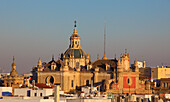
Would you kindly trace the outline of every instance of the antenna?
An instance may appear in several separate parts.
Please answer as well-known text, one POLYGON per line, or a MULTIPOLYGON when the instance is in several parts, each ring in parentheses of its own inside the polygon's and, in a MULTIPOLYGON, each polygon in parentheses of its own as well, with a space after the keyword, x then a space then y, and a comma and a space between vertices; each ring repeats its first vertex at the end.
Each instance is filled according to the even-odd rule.
POLYGON ((104 25, 104 53, 105 55, 106 43, 106 22, 104 25))

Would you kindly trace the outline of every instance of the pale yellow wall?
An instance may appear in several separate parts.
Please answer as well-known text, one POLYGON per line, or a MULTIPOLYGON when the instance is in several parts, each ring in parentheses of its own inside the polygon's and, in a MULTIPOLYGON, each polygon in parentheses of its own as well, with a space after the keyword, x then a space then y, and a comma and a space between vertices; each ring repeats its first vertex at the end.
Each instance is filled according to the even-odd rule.
POLYGON ((151 78, 157 79, 166 78, 170 77, 170 68, 151 68, 151 78))

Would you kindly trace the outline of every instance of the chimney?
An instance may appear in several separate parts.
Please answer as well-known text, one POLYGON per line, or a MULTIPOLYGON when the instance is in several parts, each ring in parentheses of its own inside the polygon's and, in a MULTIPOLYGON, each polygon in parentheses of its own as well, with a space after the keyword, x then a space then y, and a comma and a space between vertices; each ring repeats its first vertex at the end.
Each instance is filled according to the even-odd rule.
POLYGON ((32 83, 34 89, 35 85, 35 80, 32 81, 33 85, 32 83))
POLYGON ((54 98, 54 102, 60 102, 60 95, 59 91, 60 87, 60 84, 55 84, 54 91, 55 89, 54 98))

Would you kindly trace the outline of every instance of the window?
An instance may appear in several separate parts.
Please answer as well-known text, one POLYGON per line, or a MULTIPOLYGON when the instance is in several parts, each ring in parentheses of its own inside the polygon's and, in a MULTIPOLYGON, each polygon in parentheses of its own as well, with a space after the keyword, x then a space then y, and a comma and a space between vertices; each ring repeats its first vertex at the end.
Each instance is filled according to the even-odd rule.
POLYGON ((40 96, 42 96, 42 93, 40 93, 40 96))
POLYGON ((76 68, 80 67, 79 66, 79 62, 76 62, 76 68))
POLYGON ((113 86, 114 82, 112 81, 109 86, 109 89, 113 89, 113 86))
POLYGON ((128 85, 130 83, 130 79, 128 79, 127 81, 128 85))
POLYGON ((77 44, 77 41, 75 41, 75 44, 77 44))
POLYGON ((73 79, 71 82, 71 87, 75 86, 74 85, 73 79))
POLYGON ((86 80, 86 86, 89 86, 89 80, 86 80))
POLYGON ((13 82, 11 82, 11 87, 13 84, 13 82))
POLYGON ((165 88, 165 83, 163 83, 163 87, 165 88))
POLYGON ((166 87, 168 88, 168 83, 166 83, 166 87))
POLYGON ((37 93, 34 93, 34 96, 37 96, 37 93))

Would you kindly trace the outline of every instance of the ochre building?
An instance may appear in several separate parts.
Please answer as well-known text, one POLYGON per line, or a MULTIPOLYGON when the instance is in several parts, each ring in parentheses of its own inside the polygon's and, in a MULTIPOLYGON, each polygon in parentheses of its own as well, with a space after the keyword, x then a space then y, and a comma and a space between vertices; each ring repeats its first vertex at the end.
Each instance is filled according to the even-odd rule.
POLYGON ((129 59, 130 57, 128 53, 122 54, 121 55, 120 59, 117 60, 116 58, 111 59, 107 59, 105 52, 104 55, 102 59, 98 59, 94 62, 91 61, 89 54, 86 53, 81 47, 80 41, 80 37, 77 32, 76 23, 75 24, 73 32, 73 33, 70 38, 70 43, 69 48, 64 52, 66 53, 61 54, 61 57, 56 60, 52 56, 52 60, 48 63, 44 62, 42 63, 40 58, 39 58, 37 66, 36 66, 32 68, 33 78, 36 82, 36 83, 40 83, 51 84, 60 83, 61 90, 65 92, 75 91, 76 90, 80 90, 81 87, 86 86, 91 86, 91 85, 99 88, 101 92, 116 93, 139 93, 143 94, 148 92, 149 93, 151 91, 148 91, 150 88, 149 82, 140 81, 139 78, 139 69, 137 66, 137 61, 135 62, 134 67, 135 68, 130 68, 129 65, 129 59))
POLYGON ((11 70, 10 75, 5 75, 4 78, 4 86, 7 87, 12 87, 13 91, 15 87, 16 88, 20 87, 20 85, 22 85, 24 81, 24 76, 20 75, 17 74, 16 67, 16 63, 14 62, 15 60, 13 57, 13 62, 11 66, 12 66, 11 70))

